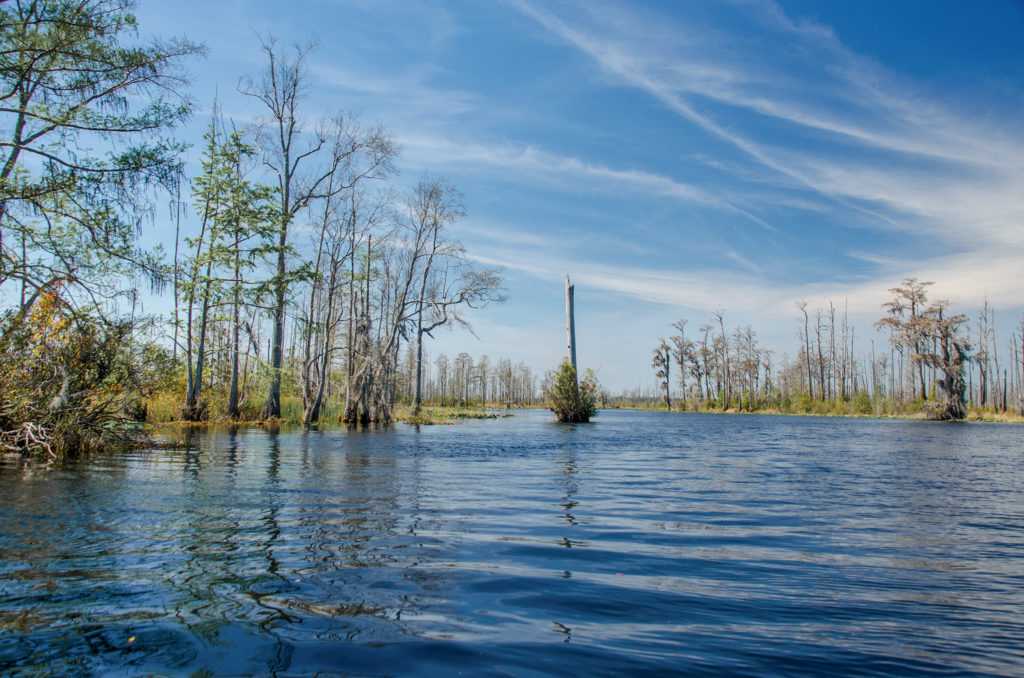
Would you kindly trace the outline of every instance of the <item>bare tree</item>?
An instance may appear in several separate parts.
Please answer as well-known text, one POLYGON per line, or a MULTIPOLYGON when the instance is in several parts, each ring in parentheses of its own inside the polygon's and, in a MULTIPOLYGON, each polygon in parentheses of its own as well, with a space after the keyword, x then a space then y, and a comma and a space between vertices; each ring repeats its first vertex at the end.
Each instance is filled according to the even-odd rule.
POLYGON ((715 354, 712 347, 709 347, 709 340, 710 334, 713 328, 709 322, 699 328, 702 335, 702 342, 700 350, 700 358, 705 386, 704 390, 705 400, 712 400, 711 377, 711 373, 715 362, 715 354))
POLYGON ((801 300, 796 302, 797 307, 802 313, 804 317, 804 342, 803 346, 806 369, 808 393, 809 397, 813 399, 814 395, 810 356, 809 329, 809 319, 807 311, 807 301, 801 300))
POLYGON ((716 309, 712 314, 714 318, 718 321, 720 331, 719 340, 720 338, 721 372, 721 377, 724 389, 724 394, 722 398, 722 409, 726 410, 731 399, 731 369, 729 355, 729 346, 728 338, 724 329, 724 309, 716 309))
POLYGON ((816 324, 817 363, 819 375, 819 399, 825 402, 827 389, 825 375, 825 364, 822 347, 822 325, 823 311, 820 307, 815 310, 816 324))
POLYGON ((440 403, 443 407, 447 403, 449 378, 449 367, 450 363, 448 358, 443 352, 436 358, 435 363, 438 370, 437 374, 438 382, 438 390, 440 398, 440 403))
POLYGON ((506 358, 503 358, 498 361, 496 368, 498 379, 501 389, 500 399, 504 401, 506 408, 510 408, 513 400, 516 396, 513 392, 515 374, 511 361, 506 358))
POLYGON ((262 48, 268 63, 257 79, 244 79, 240 84, 240 91, 263 104, 266 116, 259 122, 258 137, 265 165, 276 180, 280 203, 280 219, 274 251, 274 272, 267 284, 273 327, 270 361, 271 379, 261 416, 268 418, 280 417, 280 395, 286 308, 289 288, 297 280, 307 279, 310 274, 307 267, 289 269, 288 259, 293 250, 289 241, 290 232, 300 214, 314 203, 352 188, 363 179, 383 176, 392 171, 392 161, 398 148, 380 126, 363 130, 355 119, 341 112, 322 120, 309 131, 304 123, 302 106, 306 87, 306 60, 315 45, 297 47, 288 55, 281 55, 273 38, 262 39, 262 48))
POLYGON ((671 326, 679 331, 679 335, 674 335, 670 338, 673 344, 672 356, 676 363, 678 368, 680 386, 685 410, 687 391, 686 375, 693 361, 695 348, 694 343, 685 336, 685 328, 688 321, 684 319, 680 319, 671 326))
POLYGON ((469 261, 461 244, 446 233, 450 225, 465 214, 461 194, 447 180, 423 178, 407 201, 411 252, 408 271, 418 277, 418 290, 412 304, 410 317, 414 319, 413 340, 416 346, 414 395, 410 408, 411 417, 418 415, 422 400, 422 361, 423 337, 437 328, 452 322, 468 326, 460 311, 461 307, 474 308, 492 301, 503 301, 500 291, 501 283, 497 269, 479 269, 469 261))
POLYGON ((983 302, 983 306, 977 320, 977 350, 975 360, 978 366, 979 378, 979 391, 978 398, 981 408, 986 407, 988 400, 991 363, 991 353, 989 348, 994 339, 994 312, 991 308, 986 297, 983 302))
POLYGON ((917 318, 922 326, 921 333, 937 350, 919 354, 920 361, 941 371, 942 377, 935 380, 944 397, 943 402, 928 410, 929 415, 941 419, 959 420, 966 416, 966 407, 965 396, 966 384, 964 376, 969 358, 970 346, 960 332, 960 328, 967 321, 967 317, 961 314, 947 316, 945 312, 948 305, 948 301, 938 301, 923 309, 917 318))
POLYGON ((924 372, 925 361, 915 358, 925 351, 925 325, 918 321, 926 302, 926 288, 934 283, 919 281, 915 276, 903 280, 900 286, 889 289, 895 298, 883 305, 890 315, 876 323, 876 327, 887 327, 893 330, 893 342, 905 347, 910 353, 910 359, 917 363, 917 378, 920 398, 925 401, 927 396, 924 372))
POLYGON ((671 349, 664 339, 660 337, 659 344, 653 350, 653 355, 652 366, 655 370, 655 376, 660 380, 659 384, 663 392, 663 398, 669 411, 671 411, 671 403, 670 388, 671 384, 670 375, 670 371, 672 359, 671 354, 671 349))

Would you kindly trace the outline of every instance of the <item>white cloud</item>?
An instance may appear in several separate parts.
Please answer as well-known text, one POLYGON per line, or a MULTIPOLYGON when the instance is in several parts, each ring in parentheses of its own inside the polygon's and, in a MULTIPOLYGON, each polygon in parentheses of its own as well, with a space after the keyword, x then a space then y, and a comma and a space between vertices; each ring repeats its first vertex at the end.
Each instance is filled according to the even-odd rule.
POLYGON ((562 184, 576 190, 603 192, 609 190, 628 191, 678 200, 682 202, 725 210, 770 231, 777 230, 774 226, 731 196, 712 188, 685 183, 664 175, 637 169, 619 169, 585 161, 575 157, 558 155, 528 144, 493 144, 457 141, 441 136, 399 135, 405 154, 405 165, 475 167, 502 172, 506 180, 513 177, 518 181, 547 186, 562 184))
POLYGON ((466 91, 442 88, 431 85, 430 80, 442 72, 438 67, 427 64, 419 64, 396 76, 383 73, 371 73, 365 67, 357 70, 323 62, 317 62, 311 65, 311 73, 321 87, 335 88, 364 97, 368 95, 379 98, 389 111, 389 125, 398 123, 412 115, 416 120, 463 115, 477 110, 479 106, 478 96, 466 91))
MULTIPOLYGON (((818 279, 796 287, 775 287, 741 277, 716 281, 713 304, 780 305, 783 298, 851 296, 875 302, 877 295, 909 273, 937 280, 936 293, 976 303, 985 292, 995 304, 1017 305, 1024 280, 1020 264, 1024 256, 1024 135, 1018 120, 979 121, 928 94, 923 88, 846 48, 827 27, 791 21, 776 4, 766 1, 738 2, 733 9, 757 29, 745 32, 724 30, 695 7, 685 24, 614 2, 543 4, 527 0, 513 0, 512 4, 554 36, 591 57, 607 75, 647 93, 682 118, 758 161, 765 188, 742 202, 781 205, 802 200, 791 192, 779 196, 767 189, 774 186, 806 187, 833 204, 832 215, 845 214, 849 222, 867 216, 871 227, 890 229, 919 240, 921 250, 947 249, 947 256, 919 260, 903 252, 871 252, 871 242, 864 242, 861 254, 867 265, 857 284, 818 279), (786 124, 792 135, 780 138, 757 131, 766 119, 786 124)), ((663 276, 636 270, 624 281, 613 275, 599 277, 603 284, 646 298, 672 303, 672 295, 662 290, 663 276)), ((672 276, 673 286, 699 283, 692 275, 672 276)), ((732 200, 742 201, 742 189, 736 189, 732 200)))
MULTIPOLYGON (((601 264, 564 255, 554 239, 547 239, 533 238, 530 246, 522 247, 506 242, 495 248, 475 247, 473 257, 481 263, 522 272, 554 284, 568 270, 582 286, 670 307, 708 312, 720 306, 750 316, 762 316, 771 322, 791 314, 795 302, 803 298, 812 307, 845 301, 851 312, 871 318, 877 316, 882 303, 888 299, 888 290, 909 275, 936 283, 931 289, 931 299, 948 299, 956 308, 976 307, 986 297, 995 307, 1012 308, 1020 305, 1020 259, 1013 251, 994 258, 991 254, 957 253, 924 262, 916 262, 896 257, 886 258, 860 254, 856 255, 875 265, 869 273, 838 280, 815 280, 799 283, 770 280, 746 264, 746 270, 724 270, 717 268, 658 269, 635 265, 601 264)), ((735 253, 730 250, 723 252, 725 258, 735 258, 735 253)))

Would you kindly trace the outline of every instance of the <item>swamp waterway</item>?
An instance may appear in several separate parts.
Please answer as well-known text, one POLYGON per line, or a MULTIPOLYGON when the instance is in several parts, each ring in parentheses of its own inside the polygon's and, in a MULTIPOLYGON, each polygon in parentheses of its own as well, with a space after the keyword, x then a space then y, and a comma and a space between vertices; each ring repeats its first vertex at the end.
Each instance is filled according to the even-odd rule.
POLYGON ((510 418, 417 428, 403 424, 377 430, 207 431, 196 433, 187 450, 143 450, 45 466, 9 458, 0 464, 0 671, 5 675, 577 675, 1024 674, 1024 426, 605 411, 590 425, 558 425, 547 412, 531 411, 510 418))

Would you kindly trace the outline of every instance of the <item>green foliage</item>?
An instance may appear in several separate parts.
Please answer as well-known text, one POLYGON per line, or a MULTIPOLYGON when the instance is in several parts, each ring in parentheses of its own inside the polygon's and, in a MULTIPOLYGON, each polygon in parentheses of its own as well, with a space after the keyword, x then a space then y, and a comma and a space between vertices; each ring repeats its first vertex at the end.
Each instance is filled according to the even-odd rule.
POLYGON ((156 285, 163 276, 157 258, 135 245, 140 218, 152 208, 150 188, 174 186, 179 175, 178 153, 183 147, 166 133, 190 113, 190 105, 180 94, 183 75, 176 69, 182 58, 201 49, 185 41, 139 41, 130 2, 122 0, 40 0, 36 2, 5 2, 0 5, 0 97, 0 201, 0 286, 12 282, 36 291, 57 277, 93 295, 114 295, 125 272, 147 276, 156 285))
POLYGON ((662 398, 668 410, 672 410, 672 404, 670 392, 672 353, 670 348, 663 338, 659 340, 659 345, 653 349, 653 357, 651 365, 655 370, 655 375, 658 379, 663 393, 662 398))
POLYGON ((871 399, 868 393, 862 390, 856 394, 852 401, 852 412, 855 414, 868 415, 873 413, 874 409, 871 399))
MULTIPOLYGON (((246 178, 246 165, 251 163, 257 152, 255 147, 245 141, 241 132, 236 131, 226 135, 212 123, 203 138, 208 142, 201 161, 202 173, 193 180, 193 196, 197 212, 201 219, 201 229, 198 237, 185 239, 186 245, 193 249, 193 254, 181 264, 184 273, 179 285, 188 303, 202 302, 215 307, 233 300, 253 300, 266 293, 267 281, 255 281, 252 273, 263 258, 275 252, 274 237, 280 217, 276 208, 277 189, 249 182, 246 178)), ((289 248, 287 254, 295 254, 289 248)))
POLYGON ((201 398, 208 326, 215 320, 228 318, 218 316, 218 309, 230 305, 236 318, 243 301, 255 300, 262 292, 261 282, 252 283, 252 272, 262 257, 274 249, 273 240, 279 218, 275 205, 276 190, 245 180, 246 167, 256 155, 256 148, 245 142, 241 132, 223 133, 214 121, 205 135, 207 146, 202 158, 202 173, 193 181, 193 194, 197 211, 201 219, 201 228, 197 238, 186 238, 186 243, 194 252, 184 263, 184 274, 178 283, 187 303, 186 322, 187 383, 182 418, 201 422, 208 417, 207 405, 201 398))
MULTIPOLYGON (((186 243, 196 251, 185 267, 193 272, 181 284, 187 296, 197 296, 196 287, 213 283, 220 292, 239 290, 243 294, 251 293, 255 285, 245 283, 262 257, 277 253, 273 240, 278 231, 279 213, 276 205, 277 189, 246 180, 247 167, 257 155, 256 147, 245 141, 242 132, 236 131, 226 134, 212 124, 204 136, 207 143, 201 162, 203 171, 193 182, 193 199, 203 227, 199 238, 187 238, 186 243)), ((293 256, 295 250, 289 247, 285 253, 293 256)))
POLYGON ((557 369, 546 374, 548 386, 545 394, 549 409, 555 412, 560 422, 588 422, 597 412, 596 402, 599 385, 594 372, 588 369, 582 382, 577 382, 577 373, 568 358, 565 358, 557 369))
POLYGON ((5 367, 0 373, 0 448, 30 454, 47 454, 50 458, 102 449, 114 444, 129 442, 141 432, 137 420, 144 417, 138 387, 137 357, 130 350, 131 323, 125 322, 101 323, 86 316, 76 315, 54 289, 47 289, 23 310, 6 312, 0 320, 0 357, 5 367))
POLYGON ((138 342, 135 350, 138 382, 141 393, 146 396, 161 391, 180 390, 182 386, 183 365, 180 358, 175 358, 171 350, 165 345, 152 341, 138 342))

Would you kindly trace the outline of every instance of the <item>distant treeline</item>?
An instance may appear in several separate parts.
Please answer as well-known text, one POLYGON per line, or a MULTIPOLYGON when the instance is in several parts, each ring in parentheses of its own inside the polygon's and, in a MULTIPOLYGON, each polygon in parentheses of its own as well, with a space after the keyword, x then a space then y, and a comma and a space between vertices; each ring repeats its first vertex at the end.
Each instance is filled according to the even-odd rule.
MULTIPOLYGON (((507 358, 493 359, 485 354, 475 358, 463 351, 451 359, 443 352, 434 356, 424 351, 422 358, 421 391, 421 405, 452 407, 489 407, 512 408, 540 406, 538 375, 523 362, 513 363, 507 358)), ((230 389, 231 375, 230 351, 221 350, 223 342, 230 341, 222 332, 212 337, 212 358, 204 373, 204 391, 209 399, 211 412, 214 418, 225 402, 230 389)), ((411 407, 415 398, 416 366, 415 347, 408 345, 396 365, 389 402, 392 410, 411 407)), ((175 372, 174 381, 152 395, 149 401, 148 417, 152 422, 180 420, 183 384, 175 372)), ((346 384, 345 365, 341 363, 341 368, 330 375, 326 383, 320 420, 338 422, 344 418, 346 384)), ((286 353, 286 377, 283 383, 282 400, 282 419, 296 421, 302 418, 302 397, 291 356, 291 346, 286 353)), ((257 406, 251 405, 248 411, 252 418, 258 418, 257 406)), ((245 378, 252 383, 258 373, 252 370, 245 378)))
POLYGON ((908 414, 919 412, 933 419, 962 419, 973 409, 1024 414, 1024 323, 1016 328, 1000 358, 995 329, 995 312, 986 302, 973 322, 963 314, 951 314, 945 301, 929 302, 926 291, 932 283, 909 278, 890 291, 894 297, 882 307, 884 315, 873 327, 888 333, 888 341, 878 346, 874 338, 861 339, 842 311, 833 303, 810 310, 804 301, 797 302, 799 344, 791 358, 777 358, 773 352, 758 345, 756 332, 750 325, 727 330, 724 311, 716 310, 709 321, 688 333, 686 319, 672 324, 677 333, 659 341, 654 349, 652 364, 659 385, 650 389, 638 389, 614 399, 614 403, 649 406, 656 402, 673 409, 699 409, 774 410, 786 412, 872 414, 908 414))

